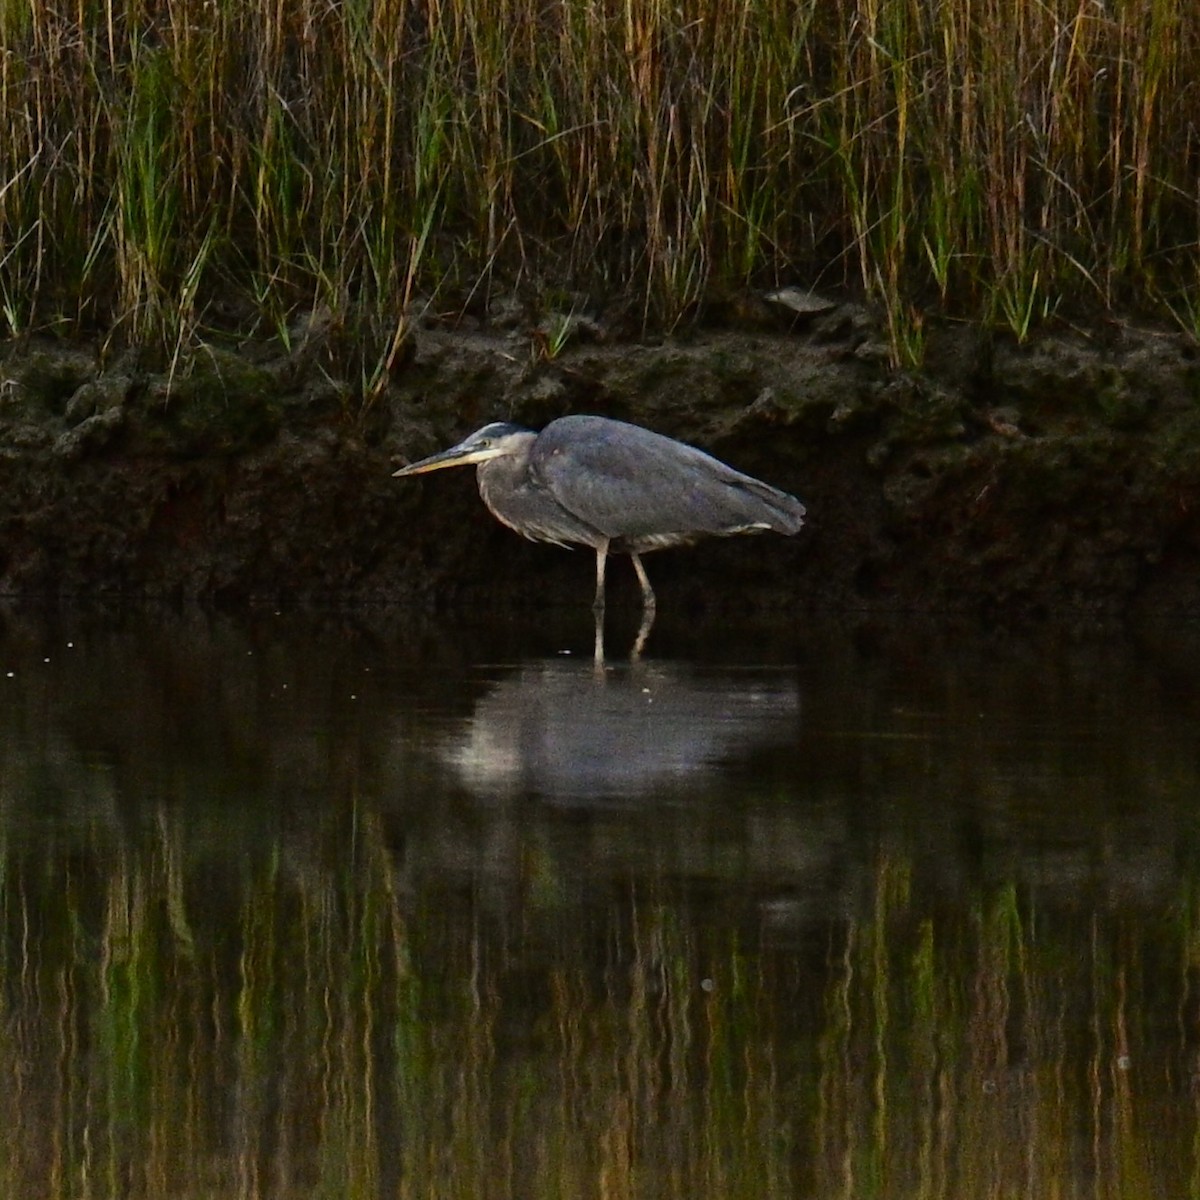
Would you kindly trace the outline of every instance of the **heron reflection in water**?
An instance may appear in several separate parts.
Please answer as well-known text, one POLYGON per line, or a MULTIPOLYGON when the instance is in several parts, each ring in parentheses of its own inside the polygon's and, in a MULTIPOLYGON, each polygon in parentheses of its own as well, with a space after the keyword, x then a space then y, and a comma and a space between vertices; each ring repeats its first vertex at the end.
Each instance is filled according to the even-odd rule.
POLYGON ((632 424, 596 416, 574 415, 554 420, 539 433, 511 423, 490 423, 450 448, 394 472, 397 478, 450 467, 476 464, 479 491, 486 506, 498 520, 529 539, 568 547, 591 546, 596 552, 596 584, 593 607, 597 615, 597 650, 599 658, 607 556, 612 552, 630 555, 643 595, 643 627, 634 653, 641 651, 657 602, 640 556, 652 550, 690 544, 702 538, 770 530, 792 536, 801 529, 806 509, 795 497, 740 472, 696 448, 632 424))

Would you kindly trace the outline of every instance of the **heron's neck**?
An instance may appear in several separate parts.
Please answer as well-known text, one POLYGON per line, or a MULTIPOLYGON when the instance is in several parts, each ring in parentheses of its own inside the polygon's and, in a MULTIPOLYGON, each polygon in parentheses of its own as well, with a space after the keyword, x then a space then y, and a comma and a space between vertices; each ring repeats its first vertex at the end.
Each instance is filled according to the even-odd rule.
POLYGON ((529 483, 529 457, 536 434, 530 432, 521 436, 521 440, 511 453, 478 463, 476 470, 478 487, 485 504, 494 512, 498 512, 497 503, 503 508, 503 500, 529 483))

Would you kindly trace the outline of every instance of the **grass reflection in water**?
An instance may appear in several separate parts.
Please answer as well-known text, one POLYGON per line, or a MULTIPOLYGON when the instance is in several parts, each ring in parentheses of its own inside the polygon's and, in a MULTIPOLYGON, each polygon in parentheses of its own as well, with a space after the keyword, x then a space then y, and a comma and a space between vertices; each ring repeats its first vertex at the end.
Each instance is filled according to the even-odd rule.
POLYGON ((296 862, 283 844, 235 863, 189 862, 178 827, 164 818, 117 852, 110 846, 0 850, 3 878, 0 1194, 5 1196, 818 1197, 1135 1197, 1197 1195, 1196 973, 1200 952, 1195 895, 1153 920, 1086 909, 1040 911, 1006 886, 952 904, 921 892, 907 862, 880 859, 857 912, 791 931, 645 880, 565 911, 537 887, 499 913, 467 889, 417 897, 404 888, 383 831, 366 818, 338 870, 296 862))

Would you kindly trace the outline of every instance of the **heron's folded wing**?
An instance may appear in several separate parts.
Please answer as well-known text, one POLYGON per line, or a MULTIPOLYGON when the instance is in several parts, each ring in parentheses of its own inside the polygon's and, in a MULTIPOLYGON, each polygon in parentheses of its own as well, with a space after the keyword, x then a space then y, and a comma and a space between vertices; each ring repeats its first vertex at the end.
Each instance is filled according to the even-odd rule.
POLYGON ((612 538, 682 540, 692 536, 717 535, 761 527, 794 533, 801 525, 804 507, 792 497, 739 472, 699 450, 640 427, 601 418, 580 416, 554 421, 539 437, 531 456, 531 473, 565 508, 612 538))

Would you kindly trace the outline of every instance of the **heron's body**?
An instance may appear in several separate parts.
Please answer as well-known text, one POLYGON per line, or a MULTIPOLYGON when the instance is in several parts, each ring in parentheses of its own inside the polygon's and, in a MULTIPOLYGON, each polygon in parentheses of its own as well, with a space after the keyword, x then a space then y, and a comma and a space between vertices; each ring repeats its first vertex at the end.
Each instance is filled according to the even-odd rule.
POLYGON ((596 608, 603 607, 605 564, 608 553, 629 553, 638 574, 647 609, 656 602, 639 555, 652 550, 691 543, 703 537, 772 530, 790 536, 802 528, 806 508, 792 496, 740 472, 697 449, 635 425, 596 416, 567 416, 553 421, 538 433, 505 422, 487 425, 454 447, 396 472, 399 477, 455 465, 476 464, 478 487, 486 506, 503 523, 531 540, 593 547, 597 556, 596 608))

